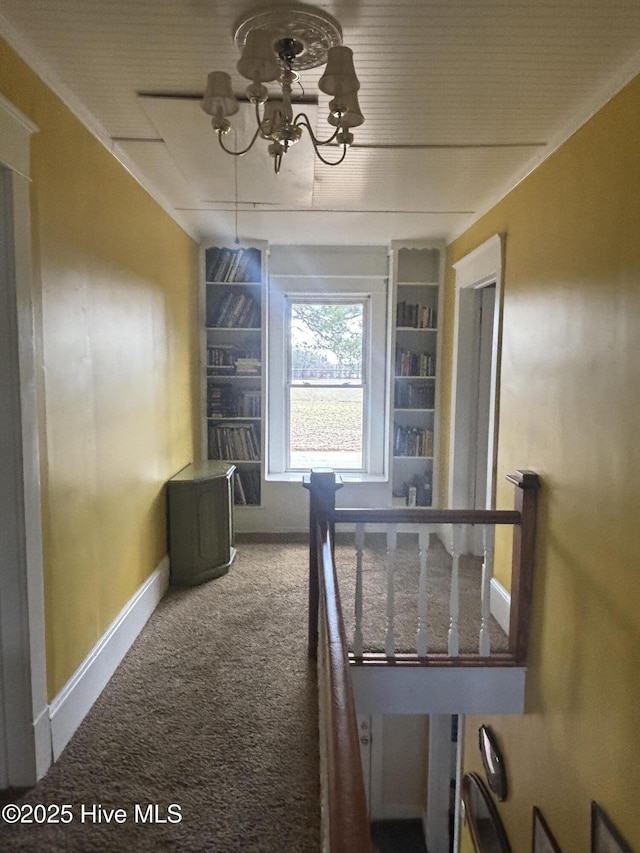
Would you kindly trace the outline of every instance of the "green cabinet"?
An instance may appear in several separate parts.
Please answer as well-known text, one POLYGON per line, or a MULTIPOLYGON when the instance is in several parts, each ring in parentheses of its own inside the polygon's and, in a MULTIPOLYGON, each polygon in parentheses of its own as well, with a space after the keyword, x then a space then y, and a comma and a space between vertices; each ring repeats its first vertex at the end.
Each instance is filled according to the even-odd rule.
POLYGON ((177 585, 195 585, 227 573, 235 555, 233 520, 233 476, 236 466, 221 461, 205 461, 191 464, 174 476, 167 484, 170 570, 171 583, 177 585))

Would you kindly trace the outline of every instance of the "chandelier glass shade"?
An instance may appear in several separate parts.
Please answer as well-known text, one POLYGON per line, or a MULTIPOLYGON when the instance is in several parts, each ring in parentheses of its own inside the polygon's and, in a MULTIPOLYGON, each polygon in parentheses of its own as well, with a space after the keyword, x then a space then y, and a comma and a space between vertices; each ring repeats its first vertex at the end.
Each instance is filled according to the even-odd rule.
POLYGON ((283 157, 292 145, 299 141, 306 130, 318 158, 327 165, 333 166, 342 162, 353 139, 352 129, 365 122, 356 97, 360 86, 354 67, 352 51, 341 43, 341 31, 337 22, 327 14, 308 6, 288 6, 251 13, 236 25, 235 42, 243 50, 236 67, 241 76, 251 81, 246 90, 246 99, 254 105, 256 126, 254 134, 248 144, 240 150, 233 150, 223 140, 232 128, 229 118, 239 111, 239 103, 234 94, 230 75, 222 71, 213 71, 208 75, 207 84, 201 107, 212 119, 212 125, 221 147, 226 153, 237 156, 247 153, 260 137, 268 143, 268 152, 273 159, 276 175, 280 170, 283 157), (305 112, 295 112, 292 100, 293 87, 300 79, 299 69, 313 68, 326 65, 317 85, 320 91, 330 96, 327 138, 317 138, 305 112), (338 157, 327 159, 321 150, 329 147, 338 148, 338 157), (265 84, 277 81, 279 91, 273 96, 265 84))

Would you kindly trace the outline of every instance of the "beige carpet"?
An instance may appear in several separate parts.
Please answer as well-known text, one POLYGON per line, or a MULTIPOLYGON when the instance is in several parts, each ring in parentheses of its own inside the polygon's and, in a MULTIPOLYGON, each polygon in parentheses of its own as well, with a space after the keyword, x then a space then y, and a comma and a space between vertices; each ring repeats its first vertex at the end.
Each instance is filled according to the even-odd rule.
MULTIPOLYGON (((8 826, 0 821, 0 851, 91 853, 95 851, 183 851, 193 853, 316 853, 319 849, 319 805, 316 671, 307 659, 307 547, 303 544, 243 543, 229 574, 199 587, 170 590, 61 757, 40 784, 20 800, 21 805, 70 805, 74 820, 67 824, 8 826), (137 823, 135 805, 158 805, 158 817, 167 819, 169 805, 179 805, 180 823, 137 823), (81 820, 83 807, 101 806, 103 815, 114 809, 123 809, 127 821, 120 824, 81 820)), ((365 555, 365 639, 370 648, 384 648, 386 590, 384 550, 378 545, 365 555)), ((415 548, 400 549, 396 577, 397 636, 399 648, 415 648, 416 610, 419 565, 415 548)), ((447 648, 449 557, 435 542, 430 553, 432 600, 429 610, 431 650, 447 648)), ((477 646, 479 563, 468 559, 461 572, 461 648, 477 646)), ((343 601, 350 633, 353 628, 354 546, 338 546, 343 601)), ((502 633, 493 625, 496 645, 502 633)))
POLYGON ((56 765, 22 803, 72 804, 75 819, 68 824, 9 827, 0 822, 0 851, 14 851, 91 853, 95 851, 187 851, 191 853, 316 853, 319 848, 319 805, 316 673, 306 656, 307 567, 305 547, 242 545, 228 575, 192 589, 170 590, 56 765), (136 824, 134 804, 158 804, 163 817, 169 804, 180 805, 181 823, 136 824), (125 809, 128 821, 122 825, 80 822, 82 804, 125 809))

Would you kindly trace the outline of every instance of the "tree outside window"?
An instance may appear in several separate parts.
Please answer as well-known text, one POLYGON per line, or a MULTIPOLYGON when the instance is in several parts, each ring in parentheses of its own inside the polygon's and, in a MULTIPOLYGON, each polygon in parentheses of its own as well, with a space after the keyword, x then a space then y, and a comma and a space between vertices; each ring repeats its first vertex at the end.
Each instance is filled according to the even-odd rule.
POLYGON ((320 301, 316 298, 312 302, 301 299, 290 302, 289 327, 289 380, 288 385, 289 417, 288 468, 305 470, 311 467, 324 466, 345 470, 362 470, 364 465, 363 429, 366 388, 363 366, 365 362, 365 317, 366 305, 365 301, 327 300, 320 301))

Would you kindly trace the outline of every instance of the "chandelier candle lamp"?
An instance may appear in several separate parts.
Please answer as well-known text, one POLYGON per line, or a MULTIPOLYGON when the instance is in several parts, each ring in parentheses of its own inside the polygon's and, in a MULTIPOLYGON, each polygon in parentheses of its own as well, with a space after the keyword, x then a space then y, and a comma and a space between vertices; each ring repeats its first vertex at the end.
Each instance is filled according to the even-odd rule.
POLYGON ((226 146, 223 137, 233 128, 228 118, 238 111, 239 103, 233 93, 230 75, 222 70, 209 73, 201 108, 210 116, 221 147, 228 154, 239 156, 249 151, 259 137, 267 141, 276 174, 289 147, 300 139, 306 128, 318 158, 327 165, 333 166, 342 162, 353 139, 352 129, 365 122, 356 97, 360 85, 354 69, 352 51, 343 45, 340 25, 329 14, 310 6, 285 6, 259 10, 245 15, 235 26, 234 42, 242 53, 237 65, 238 72, 252 83, 246 88, 246 97, 255 107, 256 129, 249 144, 241 150, 235 151, 226 146), (328 123, 333 132, 324 140, 317 139, 305 112, 294 114, 292 103, 292 88, 300 79, 300 71, 326 65, 318 84, 320 90, 330 96, 328 123), (326 160, 320 149, 325 146, 334 146, 342 149, 337 160, 326 160), (273 97, 264 83, 278 81, 280 91, 273 97))

